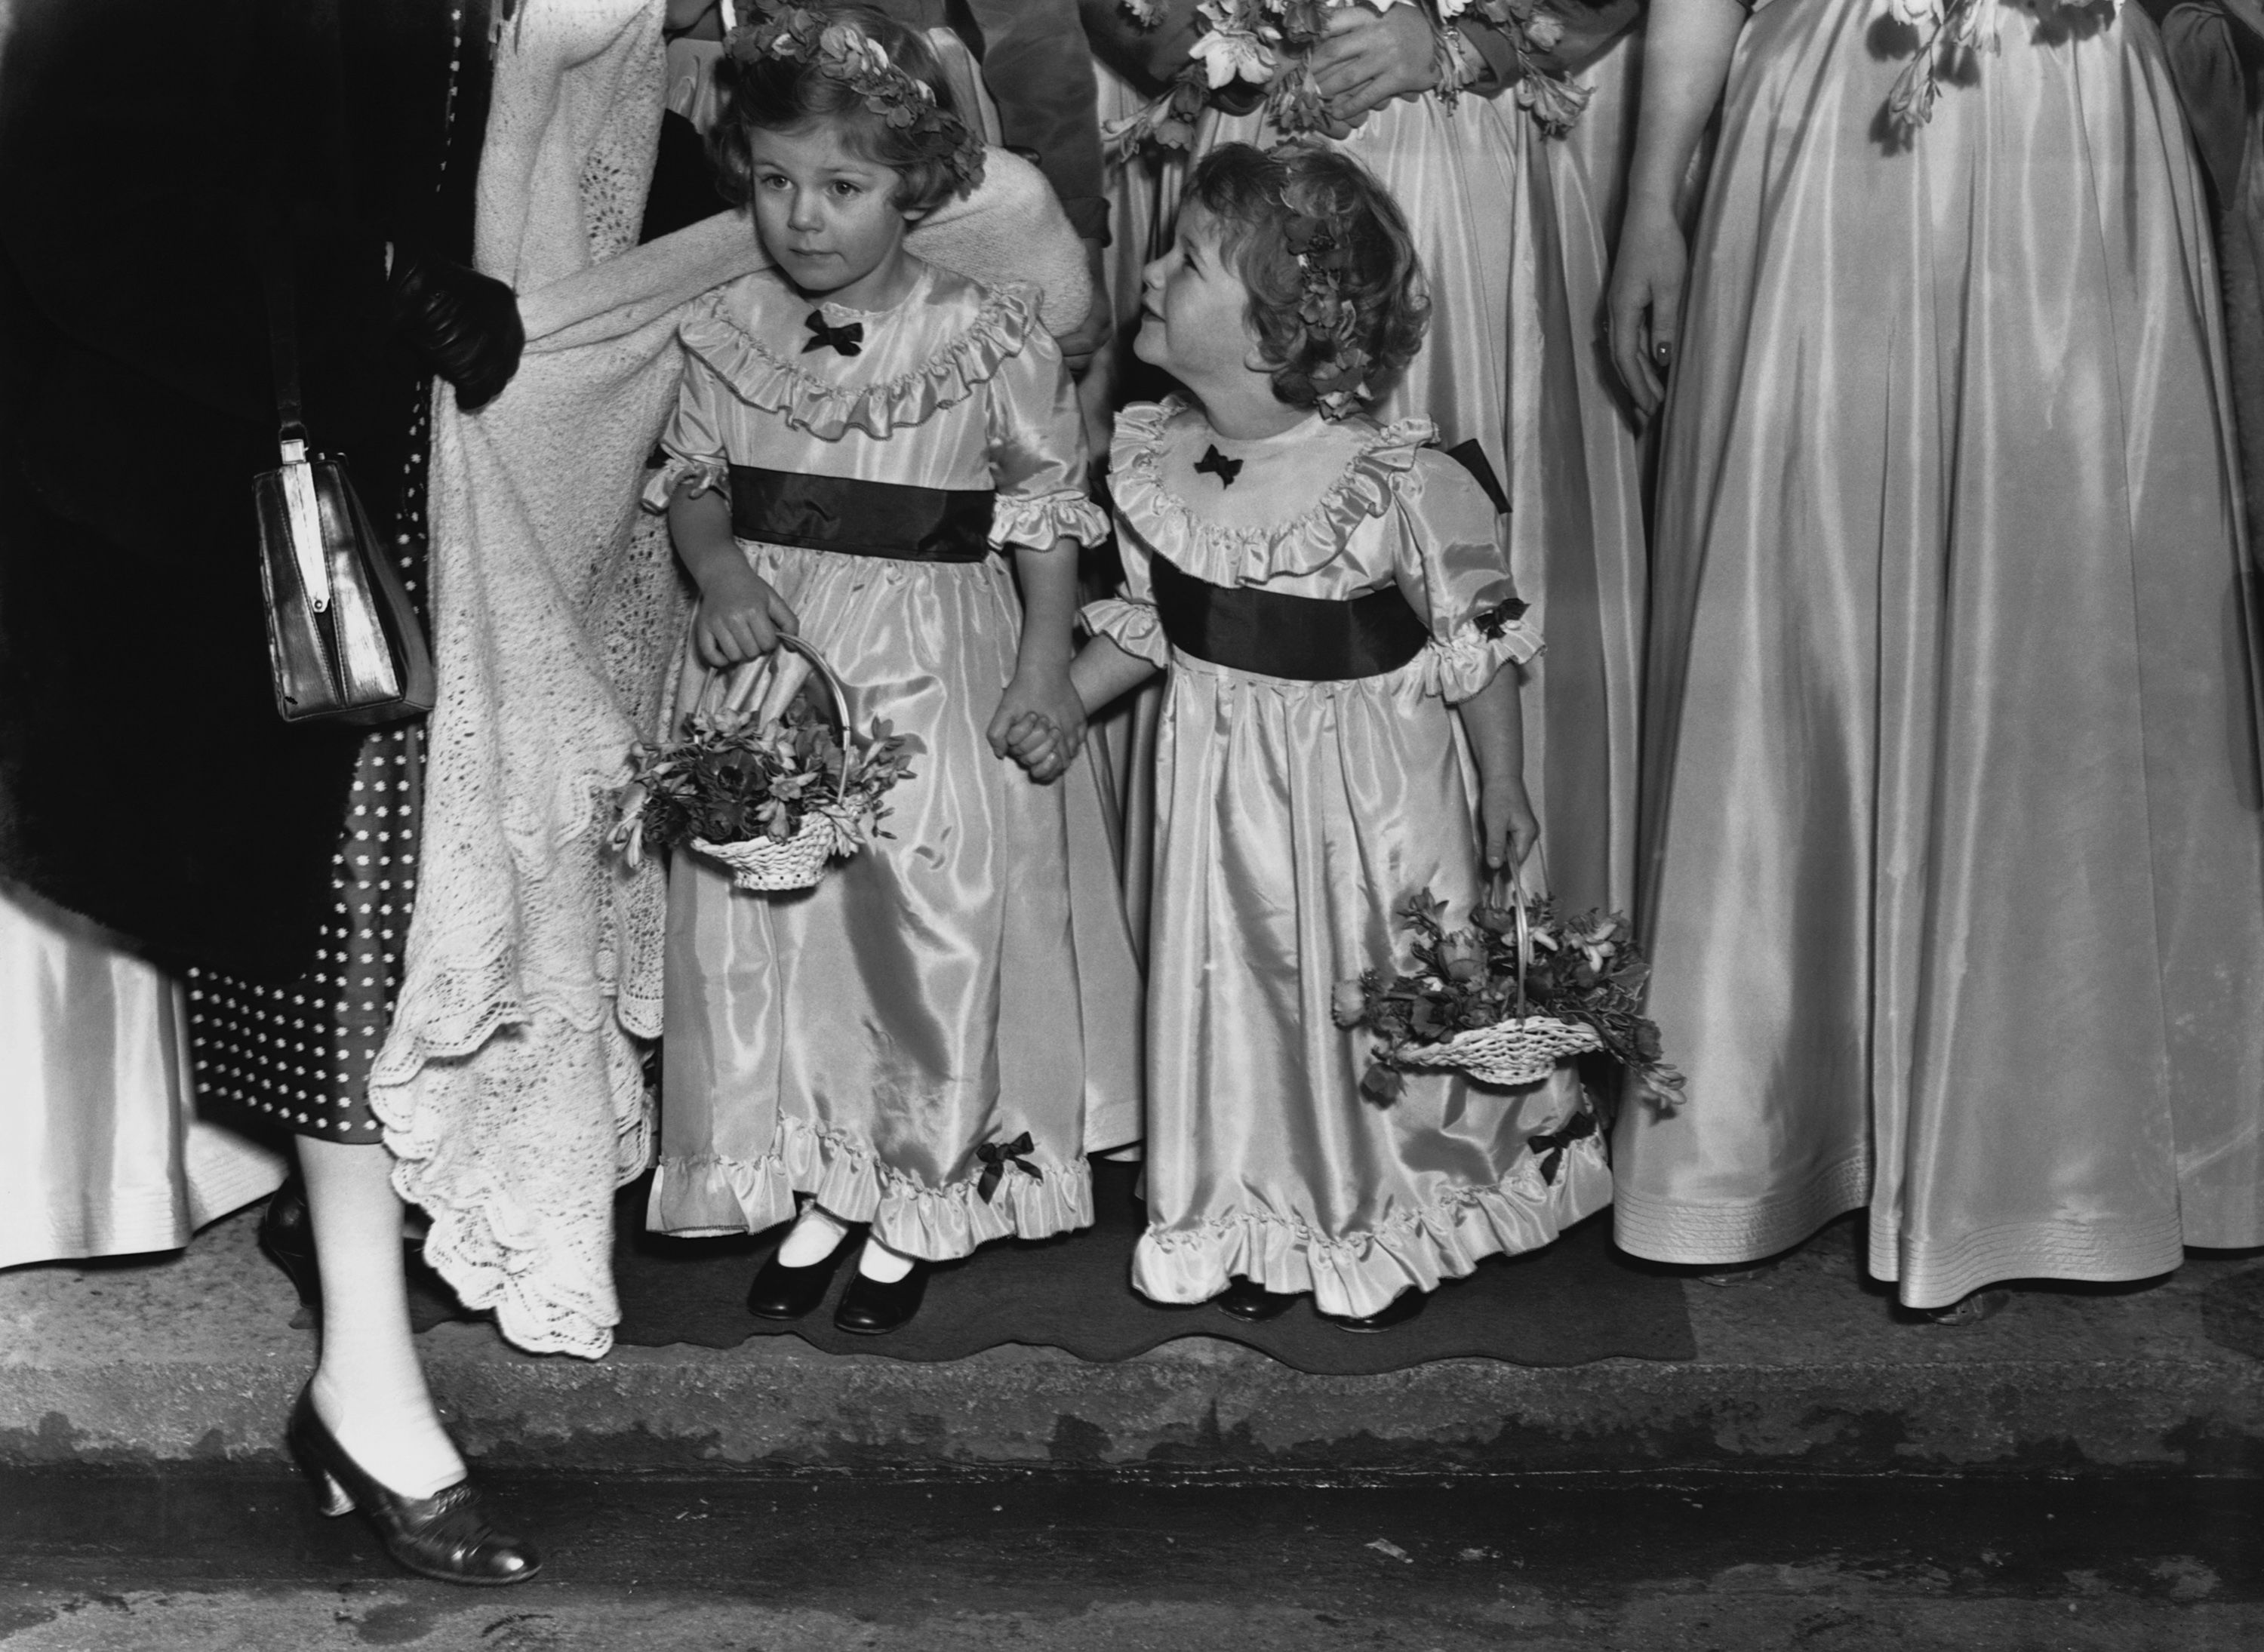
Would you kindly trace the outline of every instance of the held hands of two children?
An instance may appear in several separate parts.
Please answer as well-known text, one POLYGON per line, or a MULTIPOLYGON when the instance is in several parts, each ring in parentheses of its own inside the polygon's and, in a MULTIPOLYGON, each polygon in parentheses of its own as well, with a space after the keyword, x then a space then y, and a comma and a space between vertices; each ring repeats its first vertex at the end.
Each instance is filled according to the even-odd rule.
POLYGON ((715 570, 703 584, 692 624, 693 644, 702 663, 719 670, 766 655, 777 647, 780 634, 798 635, 798 618, 770 583, 740 561, 735 568, 729 562, 715 570))
POLYGON ((1068 664, 1054 668, 1020 667, 1006 687, 985 734, 995 754, 1015 760, 1041 785, 1058 779, 1082 748, 1087 729, 1084 706, 1071 684, 1068 664))

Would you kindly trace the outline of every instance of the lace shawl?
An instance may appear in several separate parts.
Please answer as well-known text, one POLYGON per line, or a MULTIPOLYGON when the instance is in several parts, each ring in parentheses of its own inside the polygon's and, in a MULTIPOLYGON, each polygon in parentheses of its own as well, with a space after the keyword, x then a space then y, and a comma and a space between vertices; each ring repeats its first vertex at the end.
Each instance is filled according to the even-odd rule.
MULTIPOLYGON (((529 343, 518 377, 499 399, 469 417, 436 386, 430 502, 439 700, 431 720, 420 884, 395 1022, 370 1084, 402 1192, 432 1215, 426 1253, 468 1306, 493 1308, 504 1336, 526 1351, 602 1356, 619 1317, 610 1272, 612 1194, 649 1161, 652 1121, 637 1042, 659 1032, 664 887, 657 866, 627 872, 604 849, 631 743, 659 723, 666 666, 685 618, 664 525, 636 509, 643 465, 673 401, 680 367, 675 331, 690 301, 762 262, 744 219, 725 214, 644 247, 634 247, 655 148, 664 63, 658 10, 642 0, 548 0, 525 8, 500 43, 478 194, 477 264, 519 289, 529 343)), ((1044 283, 1048 326, 1074 326, 1091 301, 1079 245, 1034 168, 994 151, 985 188, 924 223, 914 243, 926 257, 985 280, 1015 276, 1044 283)))

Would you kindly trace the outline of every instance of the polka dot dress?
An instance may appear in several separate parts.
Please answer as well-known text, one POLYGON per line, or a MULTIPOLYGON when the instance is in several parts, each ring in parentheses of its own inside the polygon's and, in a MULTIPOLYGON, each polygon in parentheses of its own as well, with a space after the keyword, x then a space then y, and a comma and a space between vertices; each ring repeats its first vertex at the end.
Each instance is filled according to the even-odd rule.
MULTIPOLYGON (((361 744, 333 871, 336 902, 308 974, 284 986, 261 985, 209 969, 192 968, 187 975, 192 1054, 200 1103, 240 1112, 290 1132, 345 1141, 378 1141, 381 1127, 367 1104, 367 1078, 385 1037, 398 989, 416 884, 424 763, 424 729, 421 721, 374 731, 361 744)), ((421 623, 424 620, 425 459, 429 443, 429 412, 419 411, 410 446, 395 544, 398 565, 421 623)))

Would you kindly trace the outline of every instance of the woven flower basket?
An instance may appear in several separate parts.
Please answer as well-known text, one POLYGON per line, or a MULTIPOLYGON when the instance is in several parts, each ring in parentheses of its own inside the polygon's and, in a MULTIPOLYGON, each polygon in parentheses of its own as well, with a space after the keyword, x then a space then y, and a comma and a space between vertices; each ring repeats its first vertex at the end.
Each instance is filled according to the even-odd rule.
MULTIPOLYGON (((833 816, 812 809, 794 836, 781 840, 766 836, 723 844, 693 837, 687 846, 732 871, 735 888, 771 894, 815 887, 831 859, 853 853, 860 845, 856 833, 833 816)), ((711 671, 701 691, 701 709, 741 710, 757 703, 762 721, 781 715, 795 694, 813 674, 825 687, 845 752, 849 740, 850 710, 845 691, 835 673, 815 648, 795 636, 780 634, 778 648, 727 675, 711 671)), ((848 794, 848 765, 845 763, 835 803, 845 807, 848 794)))
POLYGON ((1531 928, 1520 876, 1513 866, 1507 873, 1509 905, 1515 917, 1517 975, 1515 979, 1514 1015, 1491 1025, 1467 1030, 1440 1043, 1405 1047, 1397 1059, 1417 1068, 1460 1069, 1482 1083, 1506 1088, 1530 1084, 1549 1077, 1560 1060, 1604 1048, 1600 1036, 1588 1025, 1525 1013, 1524 975, 1532 960, 1531 928))

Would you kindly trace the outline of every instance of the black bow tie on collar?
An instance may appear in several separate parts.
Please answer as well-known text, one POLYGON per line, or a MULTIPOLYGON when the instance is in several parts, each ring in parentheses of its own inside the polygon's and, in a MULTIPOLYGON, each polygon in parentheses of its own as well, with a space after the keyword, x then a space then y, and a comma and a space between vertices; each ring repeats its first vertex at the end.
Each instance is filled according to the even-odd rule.
POLYGON ((806 324, 814 336, 803 347, 803 354, 830 346, 845 358, 860 355, 863 333, 861 322, 852 322, 837 327, 828 324, 821 310, 814 310, 807 316, 806 324))
POLYGON ((1208 446, 1202 457, 1193 467, 1196 474, 1216 474, 1223 487, 1233 485, 1245 461, 1226 457, 1213 445, 1208 446))

